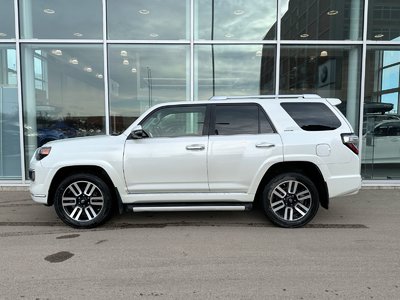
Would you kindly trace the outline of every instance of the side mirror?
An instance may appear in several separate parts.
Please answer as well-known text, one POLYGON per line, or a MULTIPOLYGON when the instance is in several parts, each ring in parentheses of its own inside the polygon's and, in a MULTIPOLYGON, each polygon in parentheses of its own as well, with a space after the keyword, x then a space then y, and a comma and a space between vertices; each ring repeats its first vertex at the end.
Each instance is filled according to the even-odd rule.
POLYGON ((141 139, 145 137, 147 137, 147 136, 143 129, 141 125, 138 125, 134 127, 131 132, 131 135, 133 139, 141 139))

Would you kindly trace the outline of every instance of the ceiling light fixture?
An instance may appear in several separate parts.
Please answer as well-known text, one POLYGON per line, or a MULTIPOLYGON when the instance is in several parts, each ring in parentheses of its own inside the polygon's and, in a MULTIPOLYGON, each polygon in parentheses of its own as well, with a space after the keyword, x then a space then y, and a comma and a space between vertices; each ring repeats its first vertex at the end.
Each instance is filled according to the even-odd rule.
POLYGON ((340 12, 337 10, 331 10, 327 12, 328 17, 329 16, 333 16, 338 14, 340 12))
POLYGON ((384 37, 384 34, 378 34, 374 35, 374 38, 380 38, 384 37))
POLYGON ((139 14, 146 15, 150 13, 150 11, 146 9, 142 9, 137 12, 141 13, 139 14))
POLYGON ((0 32, 0 37, 5 37, 8 35, 6 33, 0 32))
POLYGON ((131 71, 132 73, 136 73, 137 71, 137 69, 136 68, 132 68, 131 71))
POLYGON ((224 35, 226 38, 230 38, 234 37, 234 34, 228 33, 224 35))
POLYGON ((84 71, 86 72, 90 72, 89 73, 93 71, 93 69, 92 68, 87 66, 88 67, 84 67, 84 71))
POLYGON ((44 13, 49 14, 54 14, 55 12, 55 10, 48 8, 47 8, 43 10, 44 13))
POLYGON ((77 32, 76 31, 73 35, 77 37, 81 37, 84 35, 81 33, 77 32))
POLYGON ((126 57, 127 55, 127 51, 123 50, 120 52, 120 54, 121 56, 126 57))
POLYGON ((103 77, 103 75, 99 73, 97 73, 96 76, 98 79, 102 79, 103 77))
POLYGON ((256 55, 257 57, 261 57, 262 56, 262 52, 263 51, 260 50, 256 51, 256 55))
POLYGON ((305 38, 309 37, 309 34, 305 33, 304 33, 300 35, 301 38, 305 38))
POLYGON ((323 57, 327 57, 328 56, 328 52, 324 50, 320 52, 320 56, 323 57))
POLYGON ((71 58, 69 61, 69 63, 76 65, 79 63, 78 59, 74 58, 71 58))
POLYGON ((60 56, 63 54, 62 51, 63 50, 57 49, 53 49, 51 52, 53 55, 60 56))
POLYGON ((123 61, 123 65, 129 65, 129 60, 128 59, 124 59, 123 61))
POLYGON ((155 38, 159 36, 157 33, 151 33, 150 36, 151 37, 155 38))
POLYGON ((240 9, 236 10, 233 12, 235 15, 241 15, 245 13, 245 11, 240 9))

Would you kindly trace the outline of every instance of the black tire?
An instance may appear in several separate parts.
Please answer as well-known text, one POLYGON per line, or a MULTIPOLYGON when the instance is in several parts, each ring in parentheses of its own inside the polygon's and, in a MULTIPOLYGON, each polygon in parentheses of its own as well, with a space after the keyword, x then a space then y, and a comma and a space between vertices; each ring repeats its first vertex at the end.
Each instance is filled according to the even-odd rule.
POLYGON ((109 186, 99 177, 95 175, 87 173, 80 173, 71 175, 61 181, 55 193, 54 204, 56 213, 64 223, 72 227, 85 229, 95 227, 105 222, 112 214, 112 199, 109 186))
POLYGON ((319 205, 319 195, 315 184, 306 176, 299 173, 284 173, 278 175, 267 183, 262 194, 262 198, 261 200, 265 214, 273 223, 281 227, 288 228, 302 227, 312 220, 318 211, 319 205))

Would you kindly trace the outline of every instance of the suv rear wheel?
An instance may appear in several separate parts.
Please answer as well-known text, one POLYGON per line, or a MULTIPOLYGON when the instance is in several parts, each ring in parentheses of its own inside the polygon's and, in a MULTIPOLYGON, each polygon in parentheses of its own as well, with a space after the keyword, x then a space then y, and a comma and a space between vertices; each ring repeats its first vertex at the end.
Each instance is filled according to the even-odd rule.
POLYGON ((299 227, 303 226, 313 219, 319 208, 319 196, 315 184, 306 176, 299 173, 285 173, 278 175, 269 182, 265 187, 262 196, 262 202, 264 211, 268 218, 275 224, 282 227, 299 227))
POLYGON ((110 190, 107 184, 99 177, 92 174, 82 173, 69 176, 60 183, 56 190, 54 202, 55 209, 57 214, 64 223, 76 228, 91 228, 99 225, 105 221, 111 216, 112 210, 112 203, 110 190))

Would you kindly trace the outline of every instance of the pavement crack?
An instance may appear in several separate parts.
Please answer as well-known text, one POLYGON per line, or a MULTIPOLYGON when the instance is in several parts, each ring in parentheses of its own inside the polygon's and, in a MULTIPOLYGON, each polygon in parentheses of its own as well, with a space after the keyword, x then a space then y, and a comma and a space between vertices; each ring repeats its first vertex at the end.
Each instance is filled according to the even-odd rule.
POLYGON ((80 236, 80 234, 67 234, 69 235, 64 235, 56 237, 56 239, 66 239, 75 238, 80 236))

